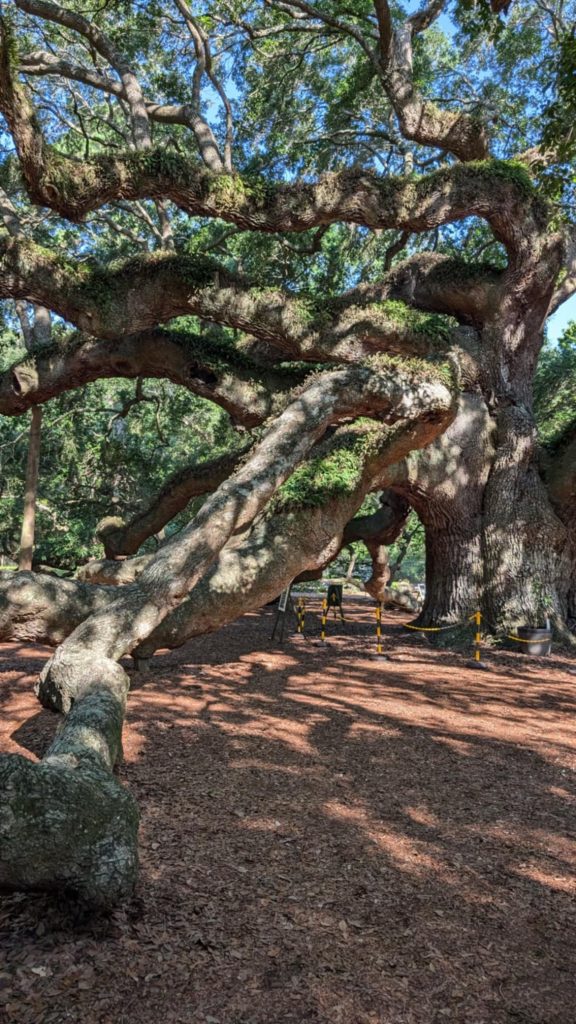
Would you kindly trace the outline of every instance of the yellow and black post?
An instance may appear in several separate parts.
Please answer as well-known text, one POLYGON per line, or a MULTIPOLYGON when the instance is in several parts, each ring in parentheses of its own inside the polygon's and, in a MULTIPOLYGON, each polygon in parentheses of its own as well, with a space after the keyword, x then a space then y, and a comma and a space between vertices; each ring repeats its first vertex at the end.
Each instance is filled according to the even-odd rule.
POLYGON ((326 637, 326 625, 328 613, 328 602, 326 598, 324 598, 322 604, 321 632, 321 642, 325 643, 326 637))
POLYGON ((304 635, 305 619, 305 601, 303 597, 299 597, 296 609, 297 619, 297 633, 303 635, 304 635))
POLYGON ((481 638, 480 629, 482 618, 480 610, 477 610, 474 614, 475 629, 474 646, 474 662, 481 662, 481 638))
POLYGON ((486 669, 488 666, 481 660, 481 632, 482 614, 480 610, 478 610, 470 617, 474 624, 474 646, 473 659, 470 666, 479 669, 486 669))
POLYGON ((383 652, 382 633, 382 602, 377 600, 375 607, 376 631, 376 652, 371 656, 380 660, 390 660, 388 656, 383 652))

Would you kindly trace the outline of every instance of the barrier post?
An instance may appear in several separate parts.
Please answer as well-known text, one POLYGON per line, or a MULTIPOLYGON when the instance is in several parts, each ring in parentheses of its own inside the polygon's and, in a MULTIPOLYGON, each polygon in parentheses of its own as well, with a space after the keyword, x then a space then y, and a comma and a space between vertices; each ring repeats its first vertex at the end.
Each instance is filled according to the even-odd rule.
POLYGON ((382 602, 377 600, 375 606, 376 632, 376 651, 369 656, 372 658, 381 661, 387 661, 391 660, 389 656, 383 652, 382 633, 382 602))
POLYGON ((322 604, 321 634, 321 642, 324 643, 326 639, 326 624, 328 613, 328 603, 326 598, 324 598, 322 604))
POLYGON ((473 660, 468 663, 471 668, 488 670, 488 666, 481 660, 481 634, 480 629, 482 621, 482 614, 480 610, 478 610, 469 618, 474 624, 474 647, 473 660))
POLYGON ((305 601, 303 597, 299 597, 297 606, 296 610, 297 618, 297 633, 303 635, 305 630, 305 601))
POLYGON ((474 641, 474 661, 478 663, 481 661, 481 648, 480 650, 481 640, 480 627, 482 618, 480 610, 477 610, 474 614, 475 628, 476 626, 474 641))

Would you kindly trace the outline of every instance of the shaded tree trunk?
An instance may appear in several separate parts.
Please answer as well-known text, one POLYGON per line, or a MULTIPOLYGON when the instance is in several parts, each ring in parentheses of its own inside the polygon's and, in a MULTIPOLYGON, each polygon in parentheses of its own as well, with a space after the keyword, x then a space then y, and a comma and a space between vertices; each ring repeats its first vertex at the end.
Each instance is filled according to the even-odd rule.
POLYGON ((544 467, 544 477, 554 510, 566 529, 568 536, 568 567, 569 579, 566 602, 568 623, 573 630, 576 625, 576 440, 573 428, 556 450, 546 455, 544 467))
POLYGON ((530 411, 520 402, 492 410, 482 395, 469 393, 462 395, 458 417, 443 436, 425 451, 414 453, 387 477, 391 486, 409 500, 424 523, 426 542, 426 598, 418 623, 426 627, 462 622, 477 608, 481 608, 487 628, 499 635, 523 625, 542 626, 548 614, 560 635, 567 639, 565 621, 570 612, 574 574, 571 532, 555 512, 538 469, 535 426, 530 411))
POLYGON ((32 417, 29 435, 29 441, 25 482, 24 504, 21 537, 19 553, 19 569, 23 571, 32 569, 34 546, 36 509, 38 486, 42 415, 42 407, 37 406, 32 409, 32 417))

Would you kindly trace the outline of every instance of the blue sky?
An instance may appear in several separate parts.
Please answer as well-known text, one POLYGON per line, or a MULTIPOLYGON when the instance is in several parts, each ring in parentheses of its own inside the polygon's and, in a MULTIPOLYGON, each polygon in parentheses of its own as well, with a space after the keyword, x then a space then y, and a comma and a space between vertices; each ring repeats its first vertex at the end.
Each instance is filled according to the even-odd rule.
POLYGON ((576 294, 569 299, 558 309, 554 315, 550 317, 547 323, 548 335, 551 341, 556 341, 562 333, 569 322, 576 319, 576 294))

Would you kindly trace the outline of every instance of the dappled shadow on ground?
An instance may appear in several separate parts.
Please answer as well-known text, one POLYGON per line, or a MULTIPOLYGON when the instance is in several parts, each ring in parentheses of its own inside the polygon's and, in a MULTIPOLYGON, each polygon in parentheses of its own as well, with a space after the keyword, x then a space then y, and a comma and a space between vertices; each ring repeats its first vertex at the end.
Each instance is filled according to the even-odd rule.
MULTIPOLYGON (((0 912, 0 1016, 11 1022, 143 1024, 414 1024, 570 1024, 576 992, 573 967, 576 942, 575 845, 576 680, 566 659, 531 664, 513 655, 493 657, 493 673, 468 671, 464 658, 393 638, 395 618, 386 617, 386 642, 392 661, 370 660, 373 643, 368 608, 358 603, 344 627, 334 624, 328 649, 312 641, 290 640, 282 648, 269 644, 273 610, 246 617, 217 634, 153 659, 151 676, 134 678, 121 774, 142 806, 142 874, 135 899, 108 919, 84 918, 74 907, 41 894, 5 897, 0 912)), ((50 738, 56 718, 36 706, 28 690, 44 654, 3 646, 12 674, 2 695, 5 748, 36 756, 43 737, 50 738)))

